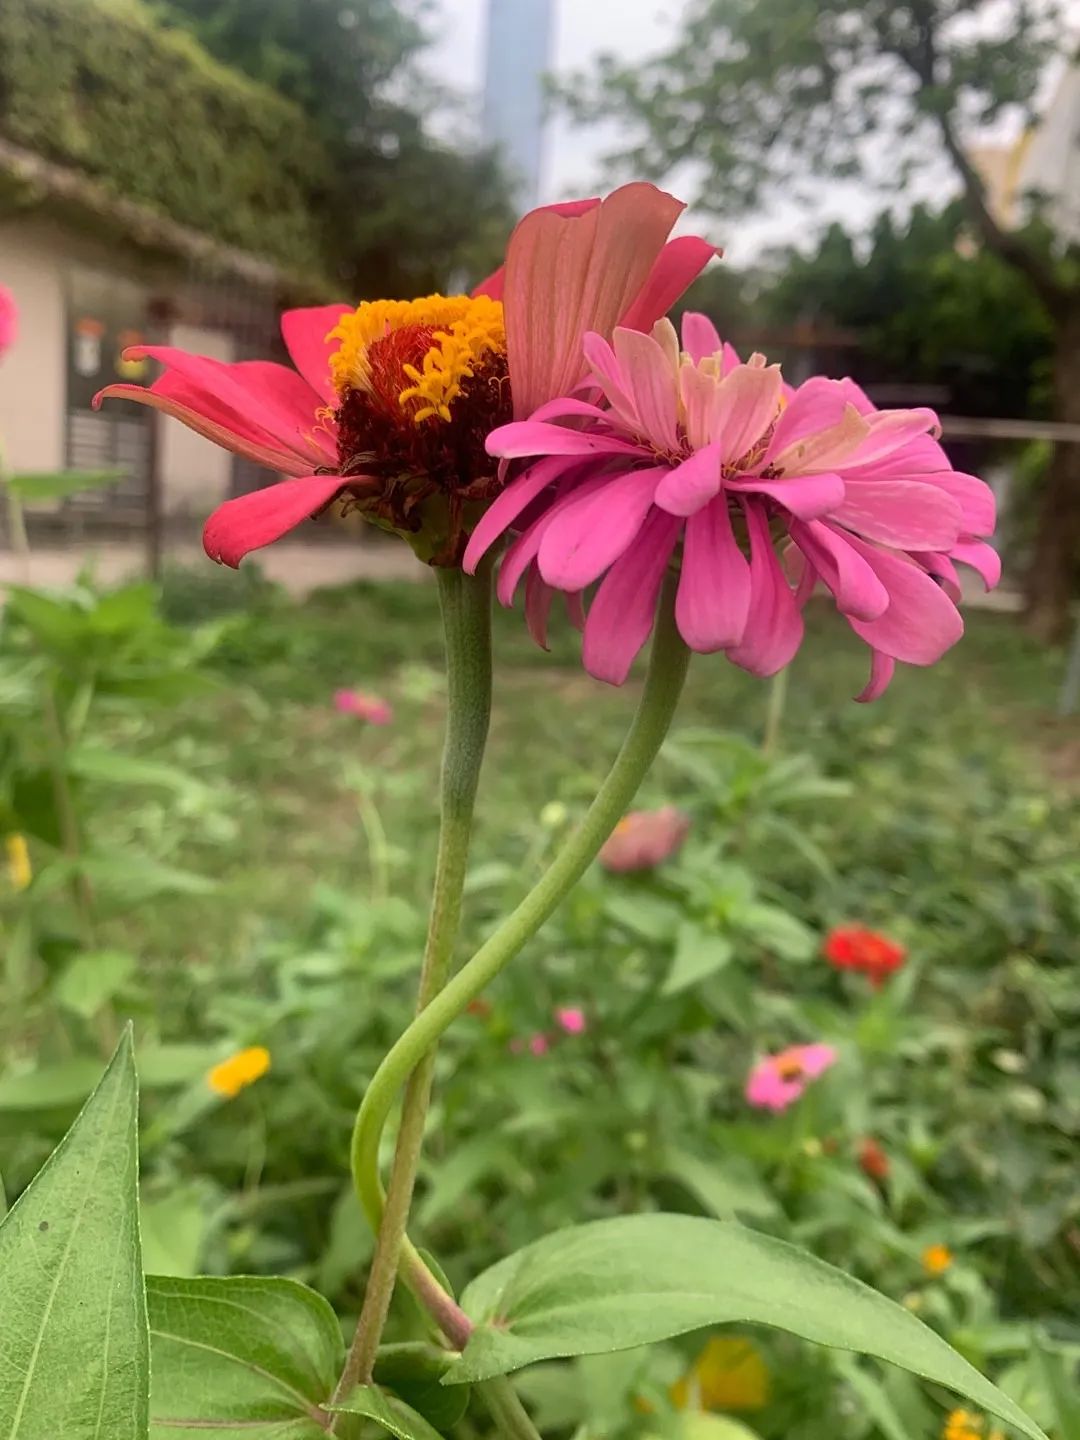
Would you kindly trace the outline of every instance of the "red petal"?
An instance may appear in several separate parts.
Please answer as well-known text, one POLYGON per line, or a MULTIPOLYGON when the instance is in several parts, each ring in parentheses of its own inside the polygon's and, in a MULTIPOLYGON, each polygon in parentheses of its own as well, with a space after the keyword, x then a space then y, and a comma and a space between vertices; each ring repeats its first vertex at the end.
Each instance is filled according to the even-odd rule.
POLYGON ((286 480, 225 502, 215 510, 206 523, 203 534, 204 549, 211 559, 236 568, 246 553, 270 544, 322 509, 343 489, 347 482, 340 475, 314 475, 286 480))

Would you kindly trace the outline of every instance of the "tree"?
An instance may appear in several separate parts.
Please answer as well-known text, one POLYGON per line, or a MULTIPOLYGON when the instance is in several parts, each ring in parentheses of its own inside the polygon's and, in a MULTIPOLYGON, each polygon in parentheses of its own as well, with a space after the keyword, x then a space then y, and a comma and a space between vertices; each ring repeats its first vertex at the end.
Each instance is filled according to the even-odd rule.
POLYGON ((513 217, 504 179, 492 153, 436 142, 425 128, 426 115, 448 98, 418 76, 413 63, 426 42, 418 19, 394 0, 155 0, 155 10, 165 21, 191 30, 217 59, 256 78, 299 104, 314 119, 337 165, 337 188, 331 204, 342 282, 356 299, 377 294, 407 294, 442 288, 455 273, 480 278, 496 265, 513 217), (422 95, 421 108, 410 100, 422 95))
MULTIPOLYGON (((751 206, 781 184, 788 195, 804 194, 814 176, 862 177, 894 195, 920 166, 947 165, 959 185, 969 223, 985 249, 1013 269, 1043 308, 1053 334, 1052 416, 1066 423, 1080 424, 1080 246, 1036 223, 1009 230, 992 214, 981 179, 966 150, 962 136, 1018 107, 1030 118, 1038 83, 1051 56, 1067 53, 1063 9, 1053 0, 819 0, 691 0, 671 48, 635 70, 625 70, 609 57, 571 95, 580 119, 617 115, 635 132, 621 158, 636 171, 658 177, 687 166, 700 176, 700 204, 713 209, 751 206)), ((1028 591, 1029 624, 1043 638, 1059 638, 1067 629, 1076 554, 1080 553, 1080 444, 1058 444, 1045 489, 1028 591)))

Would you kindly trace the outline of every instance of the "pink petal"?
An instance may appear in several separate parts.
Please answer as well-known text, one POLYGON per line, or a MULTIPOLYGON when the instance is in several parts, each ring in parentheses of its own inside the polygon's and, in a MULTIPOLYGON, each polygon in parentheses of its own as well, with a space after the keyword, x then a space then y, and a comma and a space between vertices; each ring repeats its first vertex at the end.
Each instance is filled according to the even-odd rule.
POLYGON ((837 505, 831 519, 867 538, 898 549, 919 550, 948 550, 961 533, 962 517, 960 505, 942 489, 934 485, 902 480, 861 480, 854 476, 847 478, 846 491, 842 504, 837 505))
POLYGON ((639 445, 611 436, 585 432, 550 423, 526 420, 513 422, 498 428, 488 435, 486 442, 487 453, 509 459, 548 455, 620 454, 637 456, 650 453, 639 445))
POLYGON ((682 316, 681 325, 682 346, 695 365, 701 360, 722 351, 722 342, 713 322, 706 316, 698 312, 687 312, 682 316))
POLYGON ((474 573, 481 558, 495 541, 507 530, 524 510, 565 472, 569 463, 562 456, 538 461, 512 482, 499 494, 479 521, 467 545, 463 559, 463 568, 470 574, 474 573))
MULTIPOLYGON (((560 202, 540 207, 538 209, 570 217, 582 215, 599 206, 601 201, 596 197, 576 201, 560 202)), ((503 300, 505 284, 505 265, 500 265, 495 271, 473 289, 472 296, 486 295, 495 300, 503 300)))
MULTIPOLYGON (((834 470, 846 465, 848 458, 865 439, 869 429, 868 423, 850 403, 845 403, 843 413, 838 421, 821 429, 812 430, 781 448, 774 433, 766 451, 765 458, 769 465, 785 473, 804 474, 811 472, 834 470)), ((789 404, 795 406, 797 395, 789 404)))
POLYGON ((847 540, 872 566, 890 594, 889 607, 881 617, 869 622, 849 619, 852 629, 871 646, 898 660, 917 665, 928 665, 936 662, 963 634, 963 622, 957 609, 939 585, 915 562, 849 535, 847 540))
POLYGON ((555 500, 544 512, 527 527, 508 549, 500 564, 496 593, 499 602, 508 608, 513 602, 514 594, 521 577, 536 558, 542 541, 546 532, 568 505, 574 504, 602 489, 608 482, 607 477, 598 477, 575 486, 555 500))
POLYGON ((874 412, 877 408, 858 384, 849 377, 844 377, 838 382, 843 388, 845 397, 861 415, 868 415, 874 412))
POLYGON ((716 422, 719 380, 715 374, 695 366, 684 364, 679 369, 679 388, 683 409, 686 438, 691 449, 698 450, 713 442, 719 443, 721 438, 716 422))
POLYGON ((621 317, 621 323, 628 328, 644 331, 650 330, 657 320, 666 314, 714 256, 721 253, 718 248, 695 236, 680 236, 665 245, 656 260, 639 294, 630 307, 621 317))
POLYGON ((841 612, 863 620, 874 620, 884 613, 889 603, 889 593, 870 564, 848 543, 842 534, 819 522, 807 524, 793 524, 791 528, 792 537, 833 595, 841 612))
POLYGON ((328 405, 336 404, 337 396, 331 380, 330 359, 337 349, 340 342, 326 338, 342 317, 353 308, 341 302, 322 306, 292 309, 283 313, 280 323, 283 339, 294 366, 305 381, 328 405))
POLYGON ((989 545, 975 540, 964 540, 954 545, 950 553, 952 560, 972 567, 981 577, 988 592, 1000 582, 1002 568, 1001 556, 989 545))
POLYGON ((887 689, 893 678, 896 662, 893 658, 877 650, 872 650, 870 675, 867 685, 855 698, 857 703, 870 703, 881 697, 887 689))
POLYGON ((955 500, 960 508, 962 522, 961 527, 964 534, 981 537, 990 536, 994 531, 996 520, 996 502, 993 492, 986 483, 974 476, 950 470, 910 476, 938 487, 955 500))
POLYGON ((891 455, 915 439, 920 438, 931 430, 940 430, 939 421, 935 412, 925 407, 904 410, 876 411, 864 418, 871 429, 863 441, 847 458, 847 468, 875 463, 891 455))
POLYGON ((835 1063, 837 1052, 834 1047, 821 1043, 813 1043, 808 1045, 793 1047, 797 1052, 804 1074, 809 1078, 816 1078, 835 1063))
POLYGON ((726 497, 721 495, 689 518, 685 527, 681 571, 676 604, 676 620, 681 635, 691 649, 701 653, 718 651, 737 645, 743 638, 749 609, 751 592, 750 567, 735 541, 726 497))
POLYGON ((655 504, 672 514, 683 517, 695 514, 720 492, 723 481, 720 457, 720 442, 716 442, 697 451, 684 461, 665 473, 656 489, 655 504))
POLYGON ((822 473, 808 476, 787 476, 773 480, 764 480, 752 477, 726 481, 725 488, 734 493, 757 494, 765 495, 774 500, 798 519, 809 520, 834 512, 845 498, 845 482, 836 474, 822 473))
POLYGON ((545 651, 549 648, 547 640, 547 625, 555 590, 544 582, 536 565, 530 567, 526 580, 525 601, 525 617, 527 630, 534 642, 545 651))
POLYGON ((581 343, 588 330, 609 336, 642 290, 683 205, 650 184, 636 183, 620 187, 596 207, 569 217, 545 210, 532 211, 517 226, 508 245, 504 297, 509 362, 515 416, 526 416, 554 396, 571 393, 587 369, 581 343))
POLYGON ((792 592, 774 551, 767 518, 759 505, 743 501, 751 548, 751 596, 746 628, 739 644, 727 651, 728 659, 758 676, 770 676, 788 664, 798 650, 804 631, 803 621, 792 592))
POLYGON ((593 582, 626 550, 640 530, 652 505, 659 470, 629 471, 607 480, 591 494, 571 497, 546 531, 538 555, 538 565, 545 581, 559 589, 572 592, 581 590, 593 582))
POLYGON ((634 543, 614 564, 598 590, 589 611, 584 631, 583 656, 585 668, 596 678, 618 686, 625 681, 634 659, 647 640, 654 622, 657 598, 681 526, 678 520, 654 508, 634 543))
POLYGON ((622 376, 631 396, 643 435, 660 451, 676 451, 680 445, 677 430, 677 376, 665 351, 651 335, 617 326, 614 333, 614 350, 622 376))
POLYGON ((744 365, 735 369, 722 381, 717 391, 713 424, 713 436, 722 440, 724 462, 734 465, 753 448, 776 419, 781 397, 781 374, 778 366, 758 366, 744 365))
POLYGON ((841 382, 816 375, 798 387, 777 421, 770 444, 770 451, 777 453, 812 434, 832 428, 843 420, 847 404, 844 388, 841 382))
POLYGON ((214 511, 207 521, 203 532, 204 549, 210 558, 235 568, 246 553, 270 544, 325 507, 349 483, 337 475, 313 475, 286 480, 225 502, 214 511))

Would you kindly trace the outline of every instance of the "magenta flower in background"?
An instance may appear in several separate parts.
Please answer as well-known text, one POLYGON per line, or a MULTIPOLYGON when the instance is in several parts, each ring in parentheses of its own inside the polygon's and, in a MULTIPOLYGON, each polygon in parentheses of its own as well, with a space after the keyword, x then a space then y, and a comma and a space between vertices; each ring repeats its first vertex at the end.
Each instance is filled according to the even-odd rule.
POLYGON ((745 1089, 745 1098, 753 1106, 778 1112, 784 1110, 803 1094, 809 1082, 819 1076, 836 1061, 837 1051, 825 1043, 792 1046, 776 1054, 765 1057, 756 1064, 749 1075, 745 1089))
POLYGON ((651 869, 678 851, 690 828, 690 818, 676 807, 668 805, 655 810, 630 812, 620 820, 599 852, 599 861, 607 870, 617 873, 651 869))
POLYGON ((339 712, 353 715, 373 725, 380 726, 388 724, 393 720, 393 710, 389 703, 380 697, 353 689, 343 688, 334 692, 334 707, 339 712))
POLYGON ((478 524, 464 555, 469 570, 505 531, 521 529, 502 559, 497 594, 510 605, 520 579, 526 577, 526 617, 533 635, 543 635, 553 591, 565 591, 579 607, 582 591, 600 581, 584 622, 583 660, 596 678, 620 684, 651 631, 660 584, 681 541, 676 620, 686 644, 700 652, 724 651, 731 661, 760 676, 773 674, 791 661, 803 638, 802 607, 819 582, 829 590, 853 630, 872 649, 871 677, 859 700, 878 698, 899 662, 933 664, 962 634, 956 561, 972 566, 990 588, 1000 576, 999 557, 982 539, 994 530, 994 500, 981 479, 955 471, 937 441, 938 419, 929 408, 878 411, 854 382, 816 377, 793 390, 760 354, 743 364, 703 315, 684 316, 681 343, 671 323, 662 318, 648 334, 616 328, 612 345, 595 333, 585 337, 584 349, 592 370, 587 398, 556 399, 488 436, 488 449, 505 460, 527 462, 478 524))
POLYGON ((6 286, 0 284, 0 360, 16 341, 18 330, 18 307, 13 294, 6 286))
POLYGON ((550 1042, 548 1037, 541 1033, 536 1033, 529 1039, 528 1046, 530 1052, 533 1056, 538 1058, 547 1054, 550 1048, 550 1042))
POLYGON ((562 1031, 569 1035, 579 1035, 585 1032, 587 1028, 587 1022, 584 1010, 580 1007, 557 1007, 554 1012, 556 1022, 562 1031))

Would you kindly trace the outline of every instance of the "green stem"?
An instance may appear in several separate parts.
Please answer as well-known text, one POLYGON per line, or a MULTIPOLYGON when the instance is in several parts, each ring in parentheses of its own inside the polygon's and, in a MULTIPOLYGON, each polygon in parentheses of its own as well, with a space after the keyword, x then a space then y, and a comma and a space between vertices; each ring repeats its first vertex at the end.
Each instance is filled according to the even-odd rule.
POLYGON ((479 1389, 497 1427, 498 1434, 506 1440, 539 1440, 538 1432, 507 1376, 499 1376, 480 1384, 479 1389))
MULTIPOLYGON (((417 1011, 426 1009, 446 982, 459 925, 476 793, 489 727, 491 692, 491 569, 487 566, 474 578, 459 570, 437 569, 446 646, 448 691, 447 722, 441 777, 439 841, 428 932, 418 990, 417 1011)), ((340 1400, 357 1384, 370 1382, 396 1279, 419 1162, 434 1073, 435 1044, 415 1057, 403 1099, 401 1120, 385 1205, 376 1221, 377 1241, 361 1313, 336 1398, 340 1400)))
POLYGON ((763 756, 770 757, 776 753, 787 698, 789 667, 786 666, 773 676, 769 691, 764 731, 761 748, 763 756))
MULTIPOLYGON (((666 583, 658 612, 648 672, 638 709, 618 757, 583 819, 535 887, 469 961, 424 1008, 388 1053, 371 1081, 358 1114, 352 1141, 352 1172, 358 1196, 373 1226, 381 1224, 384 1201, 377 1165, 381 1135, 397 1092, 446 1030, 539 929, 586 870, 628 806, 660 748, 675 713, 690 655, 674 623, 674 577, 666 583)), ((405 1278, 420 1299, 436 1316, 449 1338, 460 1347, 468 1337, 471 1324, 440 1286, 406 1236, 402 1245, 405 1278)))

